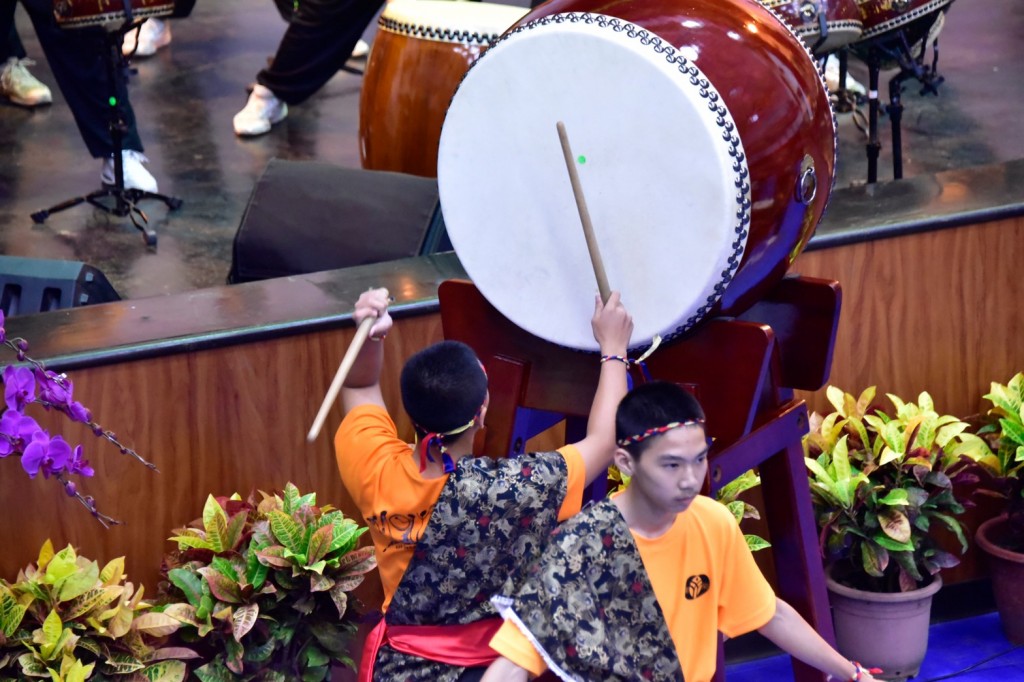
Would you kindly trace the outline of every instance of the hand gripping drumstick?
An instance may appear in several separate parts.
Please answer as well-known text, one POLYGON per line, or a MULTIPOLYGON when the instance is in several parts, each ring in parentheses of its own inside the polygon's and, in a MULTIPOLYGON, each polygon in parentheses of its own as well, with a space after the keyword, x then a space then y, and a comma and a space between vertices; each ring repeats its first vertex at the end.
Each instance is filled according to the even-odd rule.
POLYGON ((312 426, 306 438, 307 442, 312 442, 317 438, 329 411, 336 399, 344 382, 367 338, 373 325, 379 319, 375 317, 368 317, 361 322, 349 347, 341 362, 312 426))
POLYGON ((582 225, 599 290, 603 302, 607 303, 611 291, 608 282, 598 245, 593 231, 593 227, 581 185, 564 123, 559 120, 556 125, 582 225))

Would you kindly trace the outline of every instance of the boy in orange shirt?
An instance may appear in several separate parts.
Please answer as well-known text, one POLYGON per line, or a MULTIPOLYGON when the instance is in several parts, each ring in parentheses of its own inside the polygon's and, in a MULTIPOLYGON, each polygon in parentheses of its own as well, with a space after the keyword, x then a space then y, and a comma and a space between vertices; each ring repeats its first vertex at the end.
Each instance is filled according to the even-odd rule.
MULTIPOLYGON (((626 364, 604 361, 584 440, 556 451, 499 459, 471 456, 474 435, 484 425, 489 397, 485 370, 468 345, 449 341, 435 344, 411 357, 401 372, 401 393, 404 406, 416 428, 419 443, 413 447, 401 440, 383 402, 379 383, 384 335, 391 326, 385 289, 363 293, 356 305, 355 323, 372 316, 377 319, 340 393, 346 415, 334 439, 341 479, 370 527, 385 595, 383 619, 369 636, 360 669, 360 682, 416 680, 439 682, 478 680, 496 655, 486 644, 502 623, 490 601, 518 563, 537 553, 554 526, 580 509, 584 486, 607 470, 614 451, 614 410, 626 390, 626 364)), ((606 304, 596 301, 592 326, 603 355, 624 357, 632 330, 632 320, 614 292, 606 304)))
POLYGON ((706 682, 715 674, 718 631, 732 638, 755 629, 792 655, 840 680, 873 680, 869 672, 835 652, 792 607, 777 598, 755 564, 730 511, 700 493, 708 468, 703 411, 694 397, 673 383, 655 382, 637 387, 621 402, 616 415, 616 465, 631 481, 623 492, 586 509, 555 530, 542 555, 522 567, 493 601, 507 621, 490 643, 503 656, 490 667, 483 682, 518 682, 549 669, 562 680, 589 681, 664 680, 706 682))

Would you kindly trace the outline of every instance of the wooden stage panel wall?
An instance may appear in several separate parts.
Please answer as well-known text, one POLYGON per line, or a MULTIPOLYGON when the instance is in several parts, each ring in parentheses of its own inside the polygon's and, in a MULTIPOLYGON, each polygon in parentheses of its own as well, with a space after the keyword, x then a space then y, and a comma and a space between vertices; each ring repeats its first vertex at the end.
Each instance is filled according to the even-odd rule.
MULTIPOLYGON (((159 474, 119 455, 115 448, 94 438, 87 430, 50 414, 40 421, 72 442, 82 442, 98 474, 79 486, 97 499, 101 511, 127 523, 106 531, 82 508, 65 497, 60 485, 42 480, 30 481, 12 466, 0 478, 5 517, 0 525, 0 575, 13 579, 19 567, 35 559, 39 547, 48 536, 59 547, 71 542, 85 555, 101 562, 126 554, 130 579, 144 583, 150 596, 157 585, 161 557, 174 546, 166 540, 172 529, 199 517, 207 495, 245 494, 256 488, 270 491, 292 481, 304 492, 315 491, 321 504, 332 503, 364 525, 340 481, 335 464, 333 434, 341 420, 340 404, 334 407, 317 442, 307 445, 305 437, 354 331, 353 327, 70 371, 77 398, 92 410, 96 418, 160 468, 159 474)), ((399 318, 390 334, 383 376, 384 399, 396 415, 403 414, 397 389, 399 369, 407 356, 441 337, 439 315, 399 318)), ((380 582, 370 579, 359 592, 367 603, 380 604, 380 582)), ((411 425, 400 417, 397 424, 404 435, 411 436, 411 425)))
MULTIPOLYGON (((808 252, 800 256, 791 270, 801 274, 838 280, 843 288, 843 303, 830 382, 852 393, 876 384, 881 402, 889 407, 886 391, 910 400, 927 389, 939 411, 963 417, 983 409, 991 380, 1005 383, 1015 372, 1024 371, 1024 277, 1020 274, 1024 249, 1024 216, 984 224, 926 232, 808 252)), ((801 395, 813 410, 831 410, 822 392, 801 395)))
MULTIPOLYGON (((990 407, 982 398, 994 380, 1005 384, 1016 372, 1024 371, 1024 280, 1020 268, 1024 251, 1024 216, 981 224, 920 233, 807 252, 799 257, 791 271, 838 280, 843 287, 843 302, 830 383, 855 394, 869 386, 877 385, 876 403, 892 410, 886 392, 908 400, 916 400, 921 390, 929 392, 939 413, 965 417, 990 407)), ((971 544, 958 567, 942 571, 947 585, 986 575, 983 556, 974 546, 973 533, 982 521, 998 513, 999 504, 981 497, 978 509, 969 510, 963 518, 971 544)), ((833 410, 822 390, 814 393, 800 392, 810 408, 825 414, 833 410)), ((948 532, 943 544, 958 555, 958 544, 948 532)))
MULTIPOLYGON (((34 559, 39 545, 49 536, 59 545, 72 541, 86 556, 103 561, 126 554, 131 578, 155 589, 160 559, 172 546, 166 541, 171 529, 199 516, 205 496, 279 487, 288 481, 355 516, 355 509, 342 488, 335 466, 331 437, 341 418, 336 406, 318 442, 307 446, 304 437, 354 330, 350 325, 198 351, 182 343, 181 352, 70 370, 77 398, 92 409, 99 420, 162 469, 158 475, 122 458, 110 447, 50 416, 44 424, 83 444, 98 474, 81 487, 96 497, 104 511, 128 524, 106 532, 52 482, 27 480, 21 471, 8 470, 0 479, 0 494, 6 513, 0 525, 0 576, 13 577, 19 567, 34 559)), ((961 416, 978 410, 990 380, 1005 380, 1024 367, 1024 347, 1021 343, 1024 288, 1016 265, 1024 238, 1024 217, 858 243, 809 252, 801 256, 792 270, 808 275, 838 279, 844 288, 844 302, 831 381, 851 391, 873 384, 907 398, 928 389, 942 411, 961 416)), ((399 368, 407 356, 441 336, 439 316, 427 307, 425 313, 398 319, 389 339, 383 382, 386 400, 396 416, 402 414, 396 389, 399 368)), ((971 552, 960 568, 945 573, 948 583, 980 576, 982 570, 971 552)), ((379 585, 372 580, 360 593, 369 604, 379 603, 379 585)), ((823 392, 803 395, 816 410, 828 409, 823 392)), ((402 435, 412 435, 409 423, 400 417, 402 435)))

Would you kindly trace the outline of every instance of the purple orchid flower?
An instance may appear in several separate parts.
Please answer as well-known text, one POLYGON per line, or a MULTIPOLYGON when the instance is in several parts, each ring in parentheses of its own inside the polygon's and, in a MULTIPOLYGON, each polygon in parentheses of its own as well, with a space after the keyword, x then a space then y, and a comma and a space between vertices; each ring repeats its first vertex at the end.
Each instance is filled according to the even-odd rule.
POLYGON ((74 421, 88 424, 91 420, 91 414, 87 408, 79 402, 73 400, 73 382, 64 375, 59 375, 51 371, 37 368, 34 375, 38 383, 41 400, 50 404, 56 409, 64 413, 74 421))
POLYGON ((31 443, 26 446, 22 456, 22 465, 30 478, 34 478, 41 471, 45 477, 63 471, 72 455, 72 450, 69 444, 60 436, 56 436, 51 439, 45 431, 40 431, 35 434, 31 443))
POLYGON ((73 450, 69 461, 67 465, 67 469, 69 473, 76 474, 85 477, 93 477, 96 471, 90 466, 88 460, 83 459, 83 449, 81 445, 77 445, 73 450))
POLYGON ((5 317, 2 310, 0 310, 0 343, 4 343, 6 341, 5 324, 5 317))
POLYGON ((5 457, 13 453, 22 451, 26 444, 32 442, 35 433, 43 430, 32 417, 24 415, 15 410, 6 410, 0 420, 0 458, 5 457))
POLYGON ((32 370, 25 367, 19 367, 9 366, 4 369, 3 376, 3 381, 5 385, 5 401, 9 409, 21 412, 27 404, 31 403, 35 399, 36 383, 32 370))

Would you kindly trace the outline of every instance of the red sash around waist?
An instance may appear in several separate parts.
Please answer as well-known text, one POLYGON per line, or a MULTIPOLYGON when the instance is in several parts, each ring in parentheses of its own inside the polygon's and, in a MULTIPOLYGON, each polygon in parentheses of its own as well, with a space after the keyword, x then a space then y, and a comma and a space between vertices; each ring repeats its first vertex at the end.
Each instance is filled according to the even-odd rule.
POLYGON ((497 659, 498 655, 488 644, 503 622, 501 618, 496 617, 462 625, 387 625, 383 618, 369 634, 364 645, 358 678, 358 682, 372 682, 374 666, 380 647, 386 644, 397 651, 422 658, 455 666, 472 667, 488 665, 497 659))

